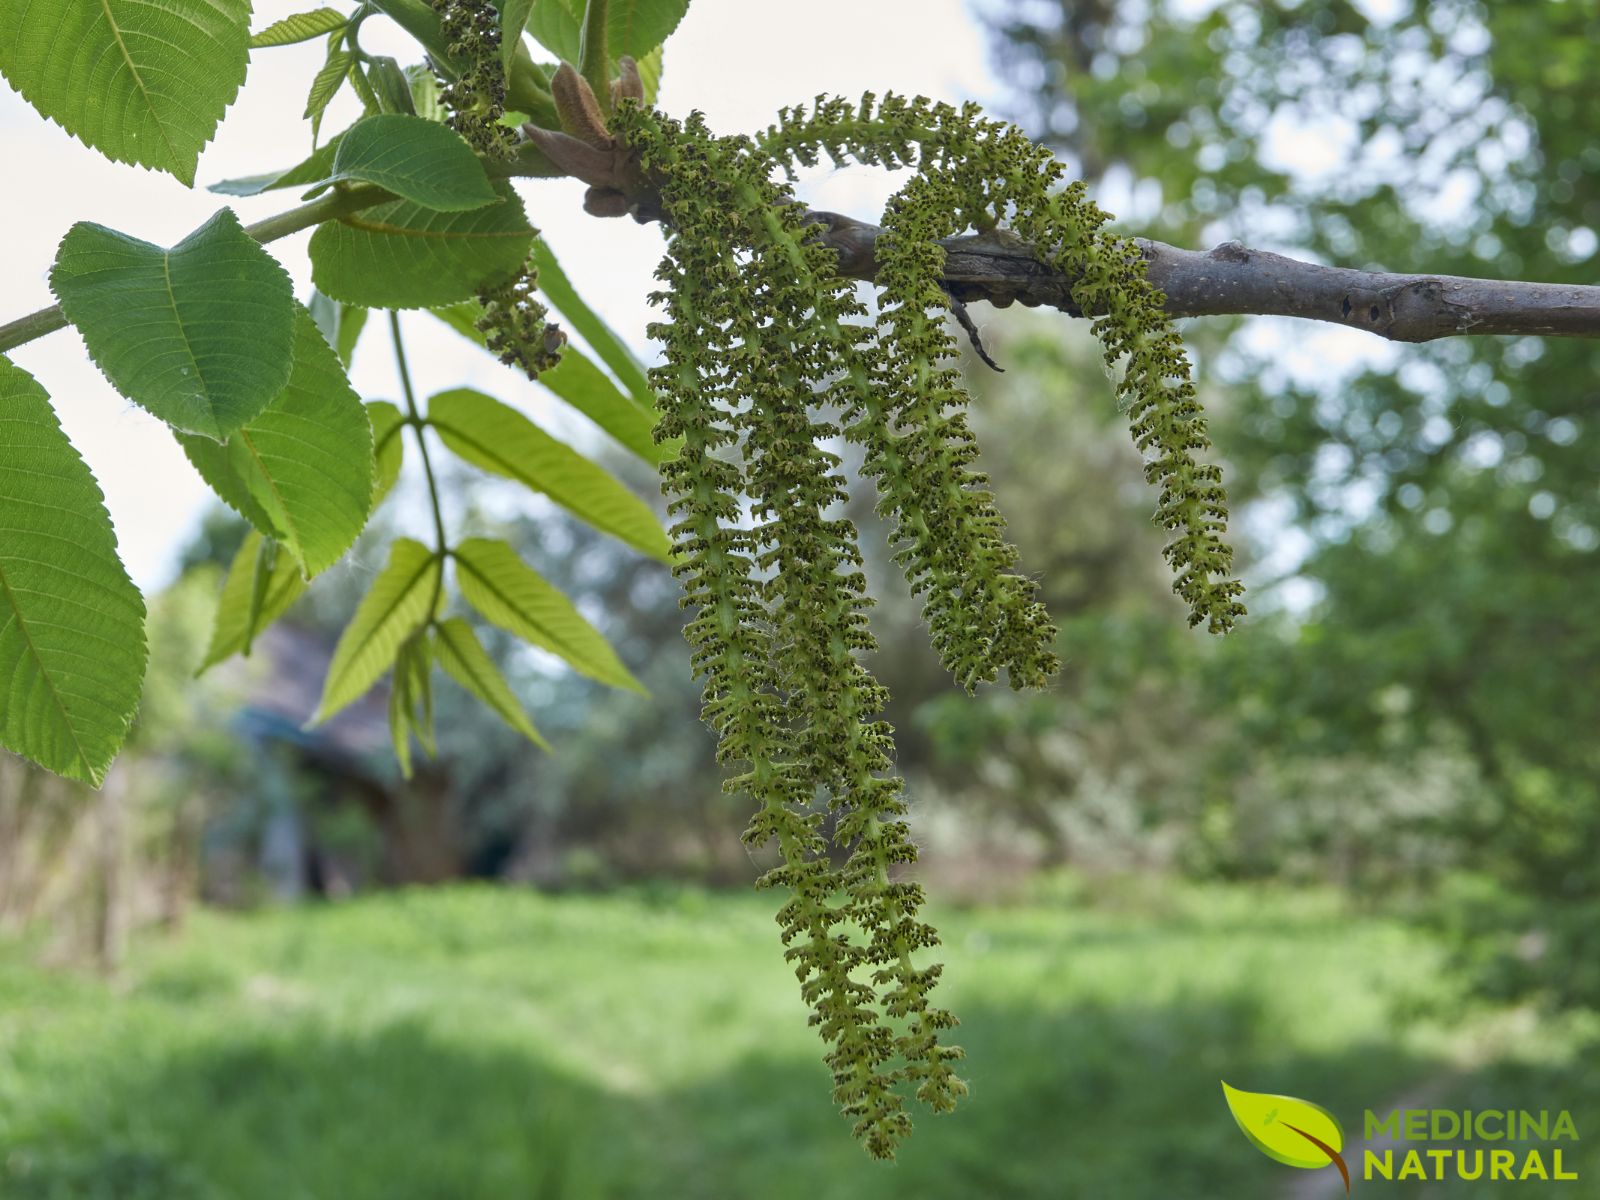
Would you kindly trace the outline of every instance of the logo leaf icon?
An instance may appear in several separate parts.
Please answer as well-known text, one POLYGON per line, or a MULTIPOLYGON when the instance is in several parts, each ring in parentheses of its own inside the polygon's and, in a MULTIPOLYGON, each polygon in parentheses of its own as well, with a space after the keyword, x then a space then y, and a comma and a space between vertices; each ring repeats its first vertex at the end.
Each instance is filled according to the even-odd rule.
POLYGON ((1290 1096, 1242 1091, 1222 1081, 1225 1098, 1236 1121, 1248 1140, 1265 1155, 1283 1164, 1306 1169, 1316 1169, 1332 1164, 1337 1166, 1349 1191, 1348 1169, 1341 1156, 1344 1143, 1342 1127, 1331 1113, 1317 1105, 1290 1096))

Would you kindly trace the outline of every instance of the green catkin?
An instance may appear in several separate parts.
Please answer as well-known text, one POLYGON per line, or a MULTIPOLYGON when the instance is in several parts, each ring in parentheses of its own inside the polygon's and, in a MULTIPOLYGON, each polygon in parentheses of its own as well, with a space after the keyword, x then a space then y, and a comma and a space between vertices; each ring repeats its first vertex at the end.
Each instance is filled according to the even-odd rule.
POLYGON ((962 1052, 941 1039, 958 1022, 930 998, 941 966, 917 967, 915 953, 938 945, 937 933, 919 917, 923 891, 896 873, 916 859, 884 709, 888 695, 860 659, 874 647, 857 530, 839 514, 847 497, 840 458, 825 446, 841 436, 862 446, 908 582, 922 597, 933 643, 956 678, 970 688, 1006 673, 1013 686, 1042 686, 1057 668, 1054 629, 1017 562, 978 459, 945 312, 942 237, 1006 224, 1078 284, 1073 292, 1113 361, 1126 362, 1119 389, 1160 498, 1156 519, 1177 534, 1166 550, 1194 622, 1225 630, 1242 611, 1222 534, 1226 512, 1216 468, 1196 463, 1191 452, 1207 445, 1185 357, 1131 242, 1102 231, 1105 217, 1047 155, 1015 130, 964 108, 869 96, 858 106, 822 100, 814 111, 787 110, 761 140, 713 137, 697 114, 681 124, 626 101, 612 117, 611 132, 634 151, 668 229, 668 252, 657 274, 668 321, 652 326, 666 359, 650 376, 660 398, 659 441, 681 440, 679 454, 662 465, 694 669, 704 682, 703 716, 719 737, 718 757, 738 770, 725 786, 755 801, 746 842, 777 847, 782 860, 760 882, 790 892, 777 914, 784 945, 826 1049, 836 1099, 871 1154, 889 1158, 911 1125, 902 1091, 945 1113, 966 1090, 953 1071, 962 1052), (877 246, 878 319, 871 322, 833 256, 772 176, 821 157, 917 169, 889 207, 877 246), (828 820, 843 865, 829 856, 828 820))
POLYGON ((566 335, 558 326, 547 320, 548 310, 535 296, 538 280, 538 271, 530 256, 519 273, 502 284, 480 289, 476 295, 483 312, 474 325, 484 335, 486 348, 505 365, 519 367, 531 380, 560 362, 560 352, 566 341, 566 335))
POLYGON ((846 498, 839 458, 821 446, 839 431, 817 415, 830 396, 816 386, 831 377, 866 379, 857 357, 868 333, 851 290, 767 177, 764 161, 747 141, 711 138, 696 119, 683 129, 635 111, 620 118, 658 183, 673 235, 660 275, 671 323, 659 328, 669 364, 654 375, 664 412, 657 437, 685 439, 682 453, 664 467, 686 600, 697 612, 686 630, 706 686, 706 717, 721 737, 720 755, 748 767, 730 786, 750 793, 759 807, 745 838, 755 846, 776 840, 784 861, 761 881, 792 891, 777 917, 814 1024, 827 1042, 836 1098, 871 1154, 888 1158, 911 1125, 896 1084, 909 1080, 935 1109, 948 1109, 962 1088, 949 1064, 960 1052, 937 1044, 936 1032, 955 1023, 926 997, 939 972, 912 966, 911 951, 937 943, 931 928, 915 919, 921 891, 890 879, 892 867, 913 860, 900 781, 892 775, 892 732, 878 716, 888 696, 857 658, 873 647, 856 530, 835 514, 846 498), (833 812, 835 841, 850 850, 842 870, 828 860, 818 799, 833 812), (742 445, 742 470, 713 454, 742 445))
MULTIPOLYGON (((440 100, 448 115, 448 124, 484 158, 505 160, 515 156, 519 137, 500 120, 505 114, 506 83, 500 56, 500 17, 490 0, 432 0, 453 61, 461 70, 454 80, 440 75, 440 100)), ((521 368, 530 379, 557 365, 567 335, 556 325, 547 321, 548 310, 535 296, 539 274, 530 256, 517 274, 500 284, 478 290, 476 298, 483 311, 475 323, 488 348, 504 364, 521 368)))
POLYGON ((919 174, 889 203, 877 249, 881 298, 879 374, 871 401, 856 412, 849 436, 866 447, 865 472, 878 482, 880 514, 895 521, 896 557, 914 591, 926 596, 923 611, 935 650, 958 681, 970 690, 1007 669, 1012 687, 1042 687, 1060 666, 1054 651, 1056 631, 1035 595, 1035 583, 1011 570, 1018 553, 1003 537, 1004 526, 983 473, 973 467, 979 449, 966 419, 967 395, 955 366, 956 345, 942 317, 949 300, 939 284, 945 255, 937 240, 966 226, 959 212, 964 193, 958 177, 919 174))
POLYGON ((500 58, 501 35, 499 14, 491 0, 431 0, 438 15, 452 62, 460 69, 454 80, 441 76, 441 101, 449 113, 448 124, 481 153, 491 158, 509 159, 515 155, 518 139, 514 131, 500 123, 505 113, 506 81, 500 58))
MULTIPOLYGON (((912 235, 947 236, 968 227, 987 230, 1002 224, 1075 283, 1071 295, 1081 311, 1097 314, 1091 328, 1104 347, 1108 366, 1124 364, 1117 394, 1126 407, 1135 443, 1145 458, 1145 476, 1159 490, 1154 522, 1175 535, 1162 552, 1175 572, 1174 589, 1189 607, 1190 625, 1205 623, 1214 634, 1228 631, 1244 613, 1241 584, 1232 576, 1232 550, 1223 539, 1228 516, 1219 468, 1195 459, 1210 443, 1181 340, 1162 307, 1163 297, 1146 279, 1144 260, 1132 240, 1102 229, 1109 217, 1088 199, 1081 181, 1066 182, 1063 166, 1014 126, 985 118, 975 105, 953 106, 887 95, 880 103, 869 93, 856 107, 834 98, 819 98, 809 112, 802 106, 785 109, 758 142, 777 167, 811 166, 824 154, 837 164, 856 162, 917 169, 918 175, 890 208, 889 219, 910 204, 922 218, 912 217, 912 235), (944 208, 918 203, 917 188, 942 190, 944 208)), ((909 253, 924 255, 917 277, 924 287, 943 256, 923 245, 909 253)), ((950 588, 956 581, 935 576, 931 591, 950 588)), ((925 552, 913 550, 905 559, 909 573, 925 552)))

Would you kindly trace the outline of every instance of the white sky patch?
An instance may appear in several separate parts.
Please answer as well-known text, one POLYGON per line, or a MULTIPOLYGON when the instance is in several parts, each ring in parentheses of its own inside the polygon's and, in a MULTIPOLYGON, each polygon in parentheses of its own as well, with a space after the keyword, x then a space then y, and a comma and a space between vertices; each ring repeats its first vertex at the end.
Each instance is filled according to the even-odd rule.
MULTIPOLYGON (((698 0, 668 46, 660 104, 678 115, 698 106, 718 132, 754 131, 770 123, 779 107, 833 92, 855 100, 864 90, 892 90, 954 102, 993 99, 1000 90, 988 67, 986 35, 958 0, 812 0, 798 21, 792 12, 739 0, 698 0)), ((227 202, 247 224, 295 205, 295 192, 227 199, 141 168, 108 162, 41 116, 0 82, 0 134, 11 182, 0 201, 9 240, 0 272, 0 323, 53 303, 46 280, 57 245, 74 221, 94 221, 163 246, 179 241, 227 202)), ((175 552, 188 538, 210 494, 164 425, 115 393, 86 357, 80 338, 68 329, 27 345, 9 356, 46 386, 69 435, 90 465, 106 495, 125 562, 142 588, 159 587, 172 577, 175 552)), ((542 229, 583 296, 647 359, 648 296, 662 245, 660 230, 624 220, 596 220, 581 212, 582 186, 570 181, 527 181, 519 186, 534 224, 542 229)), ((309 128, 298 116, 325 49, 321 39, 300 46, 254 51, 249 81, 198 165, 201 185, 294 164, 309 151, 309 128)), ((453 386, 474 386, 533 413, 560 437, 591 445, 601 439, 586 422, 431 318, 415 313, 404 320, 413 376, 422 396, 453 386)), ((852 170, 815 172, 801 187, 809 203, 866 217, 875 216, 895 185, 883 173, 852 170)), ((364 334, 351 375, 362 397, 397 399, 397 382, 382 322, 374 320, 364 334)), ((363 27, 363 46, 411 62, 420 58, 414 42, 376 18, 363 27)), ((309 294, 308 230, 270 248, 294 277, 299 297, 309 294)), ((329 110, 323 129, 343 129, 360 111, 347 89, 329 110)), ((262 4, 258 28, 292 10, 287 3, 262 4)))
POLYGON ((1309 117, 1286 106, 1275 111, 1264 131, 1259 154, 1260 160, 1268 169, 1288 174, 1305 183, 1322 183, 1337 173, 1346 170, 1359 147, 1358 131, 1354 122, 1336 113, 1319 113, 1309 117))
POLYGON ((1238 336, 1234 349, 1245 356, 1270 362, 1262 377, 1269 390, 1287 383, 1325 393, 1335 389, 1367 370, 1393 370, 1403 355, 1399 346, 1357 329, 1284 317, 1260 317, 1251 319, 1238 336))

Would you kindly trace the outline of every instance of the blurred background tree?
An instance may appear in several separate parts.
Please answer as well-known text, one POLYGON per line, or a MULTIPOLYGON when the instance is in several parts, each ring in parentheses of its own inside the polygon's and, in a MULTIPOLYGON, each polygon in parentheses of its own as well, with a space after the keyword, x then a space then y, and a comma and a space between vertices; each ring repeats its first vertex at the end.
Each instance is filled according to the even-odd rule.
MULTIPOLYGON (((1454 863, 1487 877, 1453 889, 1446 910, 1495 988, 1539 988, 1564 999, 1600 996, 1593 930, 1600 926, 1600 631, 1584 600, 1600 586, 1600 489, 1596 485, 1600 345, 1563 339, 1462 339, 1401 350, 1252 319, 1203 354, 1206 377, 1228 394, 1219 439, 1233 459, 1235 487, 1257 507, 1258 612, 1283 611, 1222 651, 1214 699, 1232 706, 1248 756, 1271 765, 1277 804, 1331 803, 1323 847, 1337 855, 1352 823, 1369 826, 1365 854, 1404 868, 1454 863), (1310 763, 1337 764, 1335 787, 1305 791, 1292 780, 1310 763), (1400 772, 1371 825, 1363 780, 1400 772), (1521 903, 1464 905, 1508 889, 1521 903)), ((1019 86, 1014 114, 1081 168, 1136 232, 1193 246, 1231 239, 1350 266, 1590 283, 1600 242, 1600 156, 1587 115, 1600 106, 1600 78, 1585 67, 1600 12, 1592 2, 1537 5, 1292 3, 1122 4, 1017 0, 1001 9, 999 60, 1019 86)), ((1215 815, 1245 857, 1247 809, 1238 804, 1215 815)), ((1238 782, 1255 773, 1234 751, 1238 782)))

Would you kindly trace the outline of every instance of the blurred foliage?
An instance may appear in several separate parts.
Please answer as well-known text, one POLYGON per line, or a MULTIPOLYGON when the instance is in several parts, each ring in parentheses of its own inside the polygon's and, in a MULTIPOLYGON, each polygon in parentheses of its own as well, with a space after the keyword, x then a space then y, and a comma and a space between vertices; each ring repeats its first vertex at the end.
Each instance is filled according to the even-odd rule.
MULTIPOLYGON (((1525 904, 1466 905, 1451 918, 1463 952, 1495 983, 1597 1002, 1600 985, 1571 966, 1593 958, 1600 911, 1600 635, 1587 601, 1600 584, 1600 489, 1595 486, 1600 343, 1531 338, 1466 339, 1352 355, 1353 343, 1256 321, 1215 354, 1211 374, 1234 394, 1218 441, 1233 456, 1237 493, 1258 498, 1267 542, 1303 550, 1281 569, 1310 600, 1285 627, 1283 643, 1247 630, 1231 676, 1252 754, 1282 769, 1301 759, 1420 767, 1444 754, 1470 762, 1483 794, 1443 808, 1424 828, 1525 904)), ((1325 0, 1191 4, 1013 0, 1003 8, 1000 57, 1017 79, 1016 112, 1102 186, 1131 197, 1138 232, 1195 246, 1228 237, 1357 267, 1592 283, 1600 228, 1600 154, 1592 117, 1600 108, 1600 76, 1588 69, 1600 7, 1593 3, 1356 5, 1325 0)))
POLYGON ((54 776, 17 757, 0 752, 0 928, 45 924, 51 931, 50 954, 67 959, 91 958, 115 970, 129 929, 155 921, 173 928, 183 922, 196 890, 202 829, 209 816, 224 806, 245 756, 237 742, 211 715, 233 710, 241 699, 235 681, 218 678, 196 681, 192 675, 206 644, 219 575, 203 567, 190 573, 150 601, 147 629, 149 660, 138 719, 127 743, 127 758, 114 767, 102 790, 54 776))

